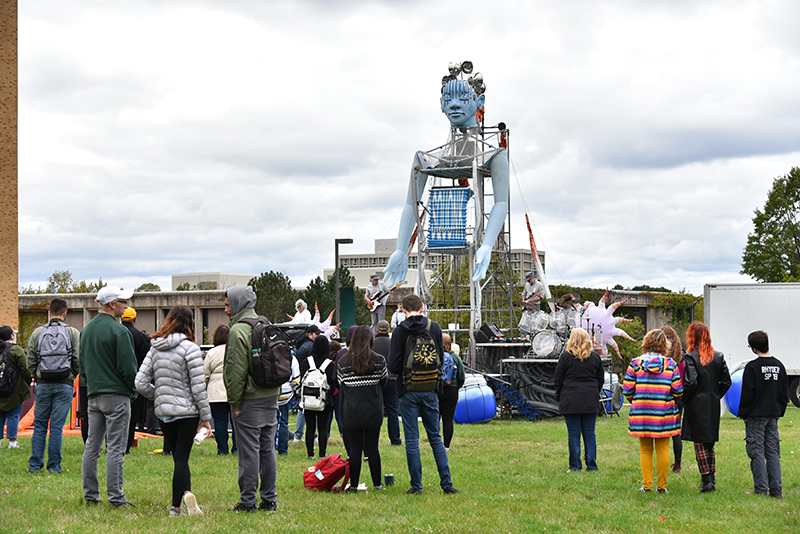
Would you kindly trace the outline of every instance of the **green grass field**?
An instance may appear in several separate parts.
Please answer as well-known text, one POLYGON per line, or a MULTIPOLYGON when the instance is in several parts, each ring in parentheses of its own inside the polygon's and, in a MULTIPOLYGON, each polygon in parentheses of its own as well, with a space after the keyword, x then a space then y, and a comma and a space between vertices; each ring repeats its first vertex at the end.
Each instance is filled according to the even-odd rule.
MULTIPOLYGON (((290 443, 289 455, 278 458, 279 511, 275 513, 236 514, 227 512, 238 500, 236 456, 218 457, 213 439, 207 440, 192 452, 193 490, 206 516, 168 519, 172 466, 172 458, 149 453, 162 447, 161 439, 139 440, 139 446, 125 460, 125 490, 135 509, 121 510, 83 506, 80 467, 83 444, 79 437, 65 437, 63 475, 26 473, 31 438, 20 438, 23 450, 9 450, 5 439, 0 454, 0 533, 48 532, 88 533, 144 532, 196 533, 299 532, 436 532, 457 533, 534 532, 643 532, 727 533, 731 532, 790 533, 800 530, 800 409, 791 406, 780 422, 784 500, 744 495, 753 488, 744 446, 744 423, 728 414, 722 419, 721 440, 717 447, 717 493, 698 494, 699 478, 691 442, 684 445, 683 473, 669 475, 668 495, 638 493, 641 481, 638 457, 638 440, 627 435, 627 417, 599 418, 597 424, 599 473, 567 473, 566 428, 561 418, 535 423, 519 420, 457 426, 449 458, 453 481, 460 494, 446 497, 438 486, 438 478, 428 442, 422 442, 424 495, 405 495, 409 485, 403 447, 390 447, 384 431, 381 443, 383 473, 395 473, 396 484, 385 491, 350 494, 321 494, 304 489, 301 474, 310 465, 302 443, 290 443)), ((345 453, 339 436, 332 438, 329 453, 345 453)), ((100 472, 102 495, 105 487, 103 455, 100 472)), ((370 480, 365 464, 361 481, 370 480)))

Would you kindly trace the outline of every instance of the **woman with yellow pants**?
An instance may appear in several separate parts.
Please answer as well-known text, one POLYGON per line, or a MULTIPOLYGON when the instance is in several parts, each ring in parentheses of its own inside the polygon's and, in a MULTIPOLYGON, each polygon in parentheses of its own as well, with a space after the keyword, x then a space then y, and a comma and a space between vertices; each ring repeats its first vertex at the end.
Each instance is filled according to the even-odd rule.
POLYGON ((653 480, 654 448, 656 453, 657 493, 667 493, 667 478, 670 465, 669 446, 671 437, 680 433, 680 416, 675 400, 681 397, 683 390, 682 381, 675 362, 666 356, 670 344, 662 330, 653 330, 647 333, 643 341, 643 354, 629 363, 623 383, 623 394, 631 403, 628 434, 640 438, 640 460, 643 478, 642 492, 652 492, 653 480))

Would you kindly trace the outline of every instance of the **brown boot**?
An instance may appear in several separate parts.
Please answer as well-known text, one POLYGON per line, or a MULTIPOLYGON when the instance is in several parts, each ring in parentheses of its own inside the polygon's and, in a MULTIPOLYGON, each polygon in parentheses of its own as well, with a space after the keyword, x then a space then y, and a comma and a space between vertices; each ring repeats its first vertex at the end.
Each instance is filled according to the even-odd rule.
POLYGON ((680 473, 681 471, 681 461, 676 461, 673 466, 672 471, 675 473, 680 473))

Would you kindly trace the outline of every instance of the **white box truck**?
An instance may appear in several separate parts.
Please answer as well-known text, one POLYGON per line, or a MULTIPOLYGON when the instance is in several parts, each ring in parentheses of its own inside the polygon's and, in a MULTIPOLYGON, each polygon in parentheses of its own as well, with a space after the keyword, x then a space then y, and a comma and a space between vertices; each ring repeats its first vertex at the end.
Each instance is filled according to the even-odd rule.
POLYGON ((789 397, 796 406, 800 407, 800 322, 800 283, 751 283, 747 284, 706 284, 704 288, 704 322, 709 328, 714 348, 724 353, 731 373, 755 356, 747 346, 747 336, 751 331, 762 330, 769 334, 770 353, 783 363, 789 376, 789 397))

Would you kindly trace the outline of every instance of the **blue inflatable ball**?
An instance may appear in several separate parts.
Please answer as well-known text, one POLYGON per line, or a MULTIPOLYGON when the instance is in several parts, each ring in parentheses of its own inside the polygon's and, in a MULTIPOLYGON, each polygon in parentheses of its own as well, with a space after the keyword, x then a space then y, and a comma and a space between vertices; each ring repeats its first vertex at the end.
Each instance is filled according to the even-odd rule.
POLYGON ((743 375, 744 369, 739 369, 732 374, 731 377, 732 384, 724 397, 725 403, 730 413, 737 417, 738 417, 738 413, 741 396, 743 375))
POLYGON ((458 402, 456 407, 454 419, 456 423, 462 424, 469 423, 477 423, 492 420, 496 413, 496 403, 494 391, 484 382, 482 383, 475 383, 466 385, 460 388, 458 402))

